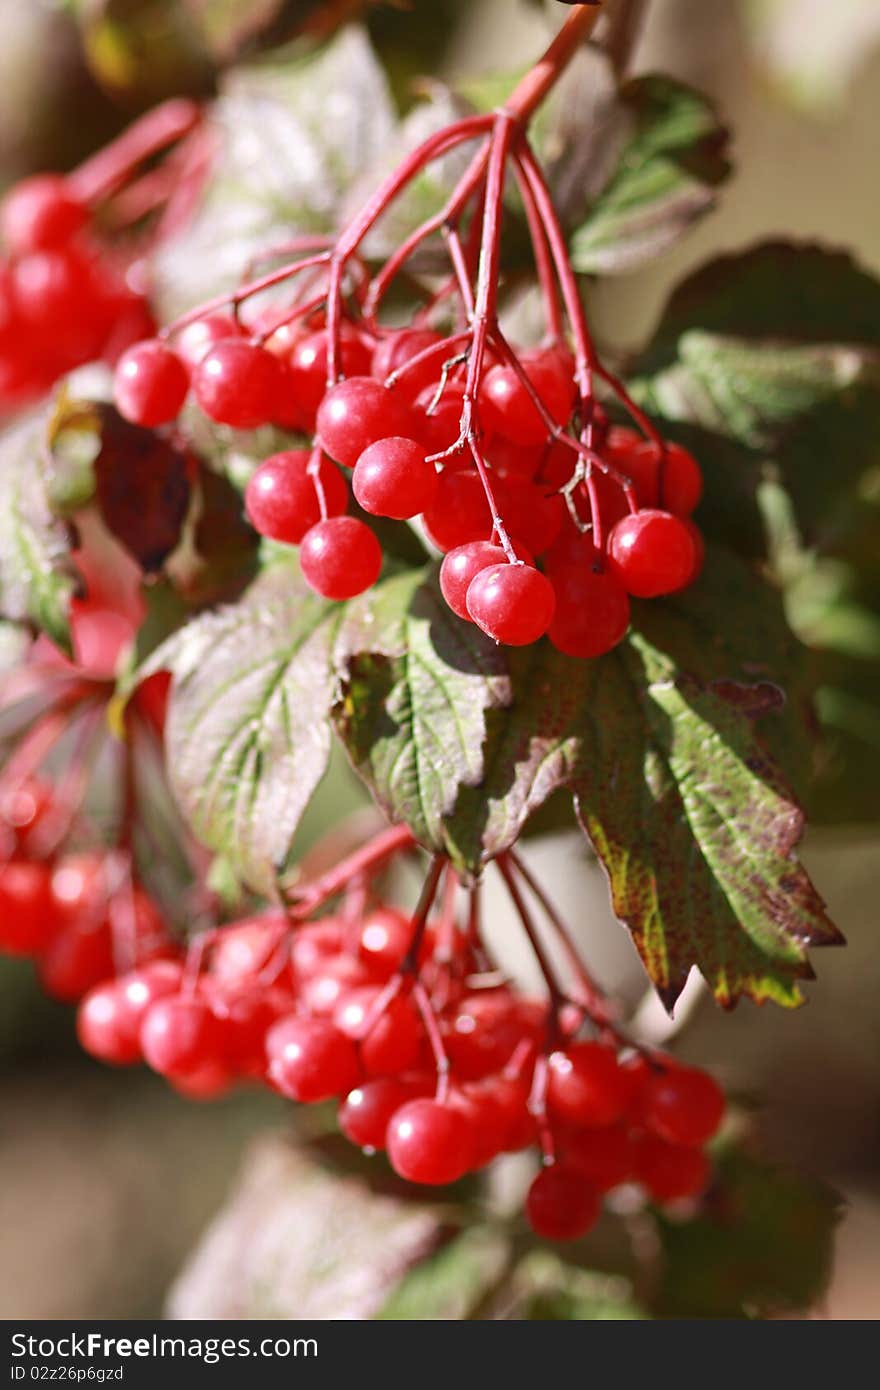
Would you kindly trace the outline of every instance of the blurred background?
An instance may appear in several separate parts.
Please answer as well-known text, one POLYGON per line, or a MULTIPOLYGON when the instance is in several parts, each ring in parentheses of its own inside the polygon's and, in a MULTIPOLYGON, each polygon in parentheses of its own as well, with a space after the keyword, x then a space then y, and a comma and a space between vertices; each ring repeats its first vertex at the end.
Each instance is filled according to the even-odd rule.
MULTIPOLYGON (((0 1316, 14 1318, 150 1317, 161 1314, 171 1284, 225 1200, 255 1135, 285 1126, 285 1105, 266 1095, 240 1095, 205 1106, 182 1100, 147 1072, 115 1073, 84 1058, 75 1045, 72 1012, 47 1000, 34 985, 29 964, 1 959, 0 969, 0 1316)), ((647 335, 672 284, 717 252, 780 234, 850 248, 868 268, 880 273, 880 203, 875 172, 880 111, 880 6, 870 0, 648 0, 630 70, 660 69, 698 86, 714 98, 735 133, 736 176, 723 191, 718 212, 650 268, 604 281, 594 300, 601 330, 617 344, 636 345, 647 335)), ((880 952, 876 948, 880 855, 876 831, 856 824, 811 833, 804 856, 850 946, 819 955, 808 1006, 793 1015, 743 1004, 732 1017, 720 1014, 696 986, 679 1011, 677 1046, 758 1105, 758 1121, 770 1154, 831 1182, 847 1200, 825 1316, 874 1319, 880 1312, 880 952)), ((159 97, 177 91, 209 94, 228 55, 203 21, 223 5, 185 0, 0 0, 0 182, 4 186, 31 170, 69 167, 159 97)), ((368 18, 401 100, 409 99, 417 73, 468 75, 515 70, 535 56, 563 10, 519 0, 415 0, 410 6, 377 7, 368 18)), ((598 976, 636 1004, 645 986, 627 937, 608 915, 603 882, 575 838, 555 837, 531 849, 562 905, 577 911, 598 976)), ((351 778, 340 765, 325 784, 301 831, 303 849, 359 800, 351 778)), ((256 2, 235 47, 256 47, 291 6, 256 2)), ((648 999, 641 1014, 646 1030, 661 1039, 668 1025, 648 999)), ((497 932, 505 933, 501 903, 492 908, 497 932)))

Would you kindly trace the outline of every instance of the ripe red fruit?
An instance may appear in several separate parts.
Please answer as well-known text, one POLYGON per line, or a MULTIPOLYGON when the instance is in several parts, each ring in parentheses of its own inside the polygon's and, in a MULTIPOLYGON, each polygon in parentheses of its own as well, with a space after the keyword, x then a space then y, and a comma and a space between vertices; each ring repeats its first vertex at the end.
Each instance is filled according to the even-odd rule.
POLYGON ((630 478, 635 486, 640 505, 644 508, 661 508, 680 517, 689 516, 700 502, 703 486, 701 470, 692 455, 679 444, 667 443, 662 453, 652 441, 639 440, 622 445, 618 443, 609 450, 610 462, 630 478))
POLYGON ((413 1069, 419 1058, 423 1039, 422 1025, 417 1011, 409 999, 398 995, 390 1001, 365 1034, 364 1027, 372 1017, 372 1011, 382 987, 372 985, 356 989, 343 995, 332 1019, 339 1030, 358 1044, 361 1061, 365 1072, 372 1075, 397 1074, 413 1069))
POLYGON ((723 1092, 711 1076, 696 1068, 672 1066, 666 1070, 654 1073, 646 1083, 641 1100, 641 1114, 645 1125, 669 1143, 699 1147, 716 1133, 724 1113, 725 1101, 723 1092))
POLYGON ((473 1138, 469 1122, 461 1112, 439 1101, 422 1098, 410 1101, 395 1112, 388 1126, 386 1137, 388 1156, 392 1166, 398 1175, 411 1182, 427 1185, 444 1185, 460 1179, 468 1169, 473 1151, 473 1138))
POLYGON ((613 527, 608 540, 608 554, 611 567, 627 591, 634 596, 648 598, 676 592, 690 581, 696 569, 697 553, 693 538, 685 522, 669 513, 654 508, 628 515, 613 527))
POLYGON ((0 949, 11 954, 30 956, 39 954, 48 944, 58 925, 51 896, 51 870, 44 862, 13 858, 0 866, 0 949))
POLYGON ((124 353, 117 364, 114 380, 114 396, 117 409, 126 419, 140 426, 153 427, 174 419, 181 409, 189 388, 189 376, 183 361, 165 343, 153 338, 134 345, 124 353))
POLYGON ((275 950, 280 943, 289 924, 286 915, 280 911, 273 911, 225 925, 212 948, 210 960, 210 977, 226 988, 248 984, 260 970, 268 964, 275 950))
MULTIPOLYGON (((378 342, 372 358, 372 375, 382 381, 427 349, 443 341, 442 335, 427 329, 403 329, 391 331, 378 342)), ((408 401, 414 401, 423 390, 433 389, 439 381, 445 355, 439 352, 432 355, 423 363, 403 373, 394 387, 408 401)))
POLYGON ((379 541, 367 525, 355 518, 342 516, 322 521, 311 528, 303 538, 300 554, 300 562, 303 575, 310 587, 328 599, 342 600, 350 598, 369 588, 379 576, 382 564, 382 553, 379 541))
POLYGON ((598 1192, 606 1192, 629 1180, 633 1173, 634 1157, 632 1137, 624 1126, 613 1126, 608 1128, 583 1130, 566 1135, 561 1146, 566 1166, 598 1192))
POLYGON ((443 552, 476 540, 487 540, 492 533, 492 518, 484 488, 476 472, 468 468, 446 468, 439 476, 434 500, 424 513, 424 525, 430 539, 443 552))
POLYGON ((378 440, 394 436, 409 438, 413 421, 408 406, 398 394, 371 377, 355 376, 339 382, 328 389, 321 402, 317 415, 317 432, 323 447, 332 458, 347 467, 353 468, 360 456, 368 446, 378 440))
POLYGON ((303 1009, 314 1016, 327 1017, 332 1016, 343 997, 351 990, 370 982, 370 976, 366 966, 362 962, 347 955, 340 955, 326 961, 324 965, 303 981, 300 992, 300 1001, 303 1009))
POLYGON ((104 981, 89 991, 81 1001, 77 1015, 77 1032, 80 1043, 87 1052, 103 1061, 117 1065, 131 1064, 141 1059, 140 1028, 146 1012, 156 1000, 178 993, 182 976, 182 967, 175 961, 157 961, 116 979, 104 981))
POLYGON ((445 1046, 456 1078, 465 1082, 480 1079, 496 1072, 507 1063, 520 1042, 525 1038, 537 1042, 542 1038, 545 1024, 546 1009, 540 1002, 514 996, 507 988, 472 992, 462 998, 453 1016, 442 1021, 445 1046))
POLYGON ((155 1071, 172 1078, 186 1078, 191 1075, 199 1076, 208 1067, 213 1068, 220 1060, 220 1033, 217 1022, 207 1001, 197 996, 175 994, 156 1000, 145 1010, 140 1029, 140 1044, 144 1059, 155 1071))
POLYGON ((30 333, 41 346, 40 355, 50 359, 55 373, 99 355, 107 326, 102 317, 99 289, 91 261, 71 247, 57 250, 35 251, 17 260, 11 270, 12 289, 16 313, 25 332, 30 333))
MULTIPOLYGON (((467 621, 472 621, 466 605, 467 592, 472 581, 479 572, 493 565, 505 563, 507 558, 501 546, 485 539, 466 543, 447 552, 441 565, 439 578, 441 590, 448 605, 456 615, 467 621)), ((524 546, 514 541, 513 548, 518 558, 530 565, 532 558, 524 546)))
POLYGON ((313 1103, 349 1093, 360 1081, 360 1067, 355 1044, 328 1020, 292 1016, 279 1020, 270 1030, 266 1039, 266 1050, 269 1061, 268 1075, 275 1088, 288 1098, 305 1103, 313 1103))
POLYGON ((54 789, 52 784, 33 777, 29 777, 0 792, 0 858, 6 858, 11 850, 22 852, 37 850, 41 832, 52 819, 55 803, 54 789))
POLYGON ((543 1169, 533 1180, 526 1198, 526 1217, 533 1231, 542 1238, 557 1241, 578 1239, 586 1234, 598 1219, 600 1204, 596 1193, 575 1173, 561 1163, 543 1169))
POLYGON ((239 429, 254 429, 275 419, 283 383, 283 374, 279 362, 271 353, 241 337, 217 341, 199 361, 192 374, 192 388, 195 399, 203 412, 215 421, 239 429))
POLYGON ((622 1116, 627 1100, 627 1086, 621 1075, 614 1050, 596 1042, 577 1042, 569 1045, 565 1050, 552 1053, 549 1059, 547 1097, 548 1110, 561 1121, 580 1126, 604 1127, 613 1124, 622 1116))
POLYGON ((371 443, 359 457, 355 465, 352 480, 353 492, 360 505, 371 514, 399 519, 408 519, 423 512, 430 506, 437 488, 437 474, 433 465, 425 462, 425 448, 414 440, 401 437, 388 437, 371 443))
POLYGON ((392 1117, 408 1101, 429 1088, 427 1077, 421 1084, 385 1076, 374 1078, 357 1087, 347 1095, 338 1113, 338 1122, 344 1135, 359 1147, 375 1151, 384 1149, 388 1125, 392 1117))
POLYGON ((551 576, 556 598, 556 608, 548 632, 549 639, 557 649, 572 657, 589 658, 601 655, 615 647, 626 633, 630 619, 630 607, 628 595, 615 575, 607 570, 581 565, 553 570, 551 576))
POLYGON ((460 433, 464 388, 456 383, 447 383, 440 400, 435 404, 436 386, 430 386, 418 395, 413 409, 415 433, 424 446, 426 455, 441 454, 458 440, 460 433))
MULTIPOLYGON (((288 353, 291 393, 302 415, 304 428, 311 429, 314 425, 317 411, 327 390, 327 366, 328 344, 326 331, 320 330, 297 339, 288 353)), ((362 335, 348 325, 343 325, 340 334, 339 368, 344 378, 358 378, 370 372, 371 348, 362 335)), ((272 347, 271 338, 266 346, 272 347)))
POLYGON ((698 1148, 674 1145, 650 1134, 641 1135, 636 1145, 634 1169, 635 1176, 647 1189, 653 1199, 661 1203, 700 1195, 708 1185, 711 1169, 706 1155, 698 1148))
MULTIPOLYGON (((283 543, 298 544, 306 533, 322 519, 316 483, 309 471, 311 452, 307 450, 290 450, 270 456, 255 471, 247 483, 244 496, 246 512, 252 524, 261 535, 283 543)), ((328 516, 339 516, 345 512, 348 501, 348 489, 338 469, 326 456, 321 455, 317 476, 323 490, 328 516)))
POLYGON ((377 907, 368 912, 361 923, 358 938, 358 953, 360 958, 377 978, 385 980, 400 966, 409 947, 413 933, 411 917, 391 907, 377 907))
POLYGON ((34 251, 57 249, 69 241, 85 224, 88 218, 88 208, 70 192, 67 182, 62 175, 46 173, 24 178, 7 193, 0 208, 0 227, 8 251, 19 255, 34 251))
POLYGON ((496 496, 499 509, 509 533, 517 537, 534 556, 541 556, 558 536, 565 516, 565 503, 560 495, 549 495, 540 487, 526 479, 513 477, 498 482, 496 496))
POLYGON ((546 632, 554 614, 555 596, 551 582, 536 569, 522 563, 512 564, 505 563, 492 566, 479 572, 469 586, 466 598, 468 612, 472 620, 494 640, 512 646, 525 645, 535 641, 546 632))
MULTIPOLYGON (((499 434, 521 445, 539 444, 548 437, 548 428, 518 375, 510 365, 496 365, 487 372, 483 380, 479 399, 481 418, 487 432, 499 434)), ((568 354, 551 350, 523 354, 521 360, 531 382, 553 420, 560 425, 566 423, 571 412, 575 396, 572 361, 568 354)))
POLYGON ((217 343, 225 339, 234 338, 242 335, 241 327, 231 314, 209 313, 188 324, 175 335, 175 351, 191 373, 209 350, 217 343))

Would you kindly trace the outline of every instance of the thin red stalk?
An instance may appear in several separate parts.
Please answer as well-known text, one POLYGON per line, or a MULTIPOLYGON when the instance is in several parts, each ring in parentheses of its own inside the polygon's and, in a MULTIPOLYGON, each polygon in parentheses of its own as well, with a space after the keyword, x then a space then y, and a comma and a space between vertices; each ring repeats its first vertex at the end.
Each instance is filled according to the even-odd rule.
POLYGON ((563 342, 564 333, 560 297, 552 258, 545 229, 530 184, 525 176, 519 159, 514 156, 514 169, 525 210, 547 322, 548 333, 554 343, 563 342))
POLYGON ((328 518, 328 511, 326 493, 320 473, 323 451, 320 442, 316 441, 312 448, 307 468, 307 472, 312 482, 317 498, 321 520, 325 522, 328 518))
POLYGON ((423 365, 434 357, 440 357, 448 354, 455 345, 466 342, 470 335, 468 331, 464 331, 448 338, 443 338, 440 342, 433 344, 422 350, 406 361, 386 378, 385 385, 392 389, 401 378, 414 369, 423 365))
POLYGON ((551 1006, 551 1022, 549 1043, 552 1047, 558 1027, 557 1014, 565 1002, 565 996, 556 979, 554 971, 541 942, 530 912, 523 898, 509 864, 507 855, 500 855, 495 862, 516 910, 540 969, 547 988, 551 1006))
POLYGON ((321 252, 307 257, 294 264, 282 267, 233 291, 213 298, 183 314, 162 329, 159 336, 166 338, 181 330, 190 324, 217 310, 231 305, 236 313, 241 304, 247 299, 317 265, 330 263, 330 252, 321 252))
POLYGON ((576 5, 541 58, 523 78, 505 103, 505 108, 524 124, 545 99, 580 46, 588 39, 600 16, 603 0, 592 0, 592 3, 576 5))
POLYGON ((613 1015, 605 994, 589 974, 583 962, 559 911, 516 851, 510 849, 505 856, 540 905, 548 921, 556 933, 577 982, 580 996, 577 1000, 597 1023, 604 1025, 612 1021, 613 1015))
POLYGON ((419 1011, 431 1049, 437 1075, 435 1098, 438 1103, 443 1104, 447 1101, 449 1092, 450 1064, 430 1001, 425 988, 420 982, 416 982, 412 991, 412 997, 419 1011))
POLYGON ((474 309, 473 289, 461 239, 457 229, 453 227, 447 227, 444 232, 447 248, 453 267, 456 282, 462 302, 463 307, 468 320, 473 317, 474 309))
POLYGON ((295 885, 291 891, 294 901, 287 906, 293 920, 303 920, 344 889, 350 880, 360 875, 375 871, 400 851, 413 847, 416 842, 408 826, 398 825, 383 831, 310 884, 295 885))
POLYGON ((188 134, 200 122, 202 114, 200 106, 192 101, 180 98, 167 101, 140 118, 117 138, 83 163, 67 177, 74 196, 91 205, 108 196, 126 181, 138 165, 188 134))
POLYGON ((656 427, 649 418, 635 403, 621 380, 607 369, 601 362, 596 362, 595 367, 596 374, 609 385, 627 411, 649 439, 657 446, 661 453, 665 452, 665 441, 656 427))

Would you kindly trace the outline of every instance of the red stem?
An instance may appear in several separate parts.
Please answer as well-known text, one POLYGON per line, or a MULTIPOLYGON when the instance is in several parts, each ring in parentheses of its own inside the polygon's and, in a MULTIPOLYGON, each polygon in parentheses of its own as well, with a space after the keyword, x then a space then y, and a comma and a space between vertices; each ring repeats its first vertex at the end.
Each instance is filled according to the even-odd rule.
POLYGON ((196 102, 180 98, 165 102, 136 121, 116 139, 88 159, 67 177, 73 195, 90 205, 107 197, 125 182, 140 163, 181 139, 197 126, 202 116, 201 108, 196 102))
POLYGON ((296 885, 291 890, 292 901, 289 905, 289 913, 294 920, 301 920, 308 917, 324 904, 343 890, 351 879, 376 870, 400 851, 414 847, 417 842, 406 825, 389 827, 310 884, 296 885))

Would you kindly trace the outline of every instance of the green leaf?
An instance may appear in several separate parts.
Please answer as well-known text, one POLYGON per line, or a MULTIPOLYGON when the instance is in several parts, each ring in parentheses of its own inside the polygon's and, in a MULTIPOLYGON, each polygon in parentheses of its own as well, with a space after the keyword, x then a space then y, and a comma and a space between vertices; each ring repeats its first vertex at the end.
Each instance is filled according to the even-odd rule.
POLYGON ((330 751, 331 732, 328 716, 335 686, 331 657, 338 615, 308 590, 292 566, 278 564, 266 572, 236 604, 196 617, 155 651, 140 674, 168 669, 173 677, 166 732, 167 767, 174 795, 194 830, 208 847, 224 855, 242 880, 262 895, 275 896, 277 879, 289 861, 293 837, 302 814, 325 771, 330 751))
POLYGON ((295 49, 282 58, 231 71, 223 79, 221 94, 212 110, 219 143, 213 174, 196 220, 186 232, 172 240, 157 259, 156 274, 166 319, 214 296, 234 289, 252 259, 302 233, 328 233, 336 228, 342 202, 352 182, 382 155, 393 135, 395 117, 383 72, 362 29, 349 25, 321 50, 303 53, 295 49))
POLYGON ((579 817, 608 873, 616 913, 630 929, 650 976, 670 1008, 696 963, 722 1004, 731 1005, 743 994, 791 1005, 800 1001, 797 981, 811 976, 805 947, 840 940, 794 853, 804 820, 762 733, 794 764, 806 738, 801 704, 782 693, 793 644, 771 592, 733 561, 712 560, 702 582, 670 604, 640 604, 634 634, 617 651, 596 662, 570 660, 545 643, 521 650, 499 648, 449 614, 432 583, 411 574, 390 581, 352 607, 341 628, 339 658, 344 680, 335 723, 355 765, 391 819, 406 821, 426 848, 448 853, 463 872, 472 873, 515 842, 533 813, 560 787, 574 794, 579 817), (723 604, 726 619, 719 634, 716 614, 723 604))
POLYGON ((572 236, 571 251, 575 269, 588 274, 613 274, 627 271, 665 251, 715 205, 716 189, 730 171, 725 155, 727 134, 710 102, 696 91, 665 77, 651 75, 631 81, 622 90, 620 99, 632 125, 611 177, 572 236))
POLYGON ((70 652, 69 604, 78 582, 71 558, 71 536, 68 526, 55 513, 51 500, 53 469, 47 447, 45 419, 31 416, 6 430, 0 438, 0 616, 17 622, 28 623, 45 632, 64 650, 70 652))
POLYGON ((830 1277, 834 1233, 841 1214, 841 1201, 829 1188, 814 1180, 734 1150, 720 1158, 716 1180, 698 1216, 688 1221, 674 1221, 661 1215, 657 1216, 661 1250, 658 1281, 650 1305, 658 1316, 693 1318, 735 1318, 776 1316, 807 1311, 821 1298, 830 1277))
POLYGON ((505 1319, 554 1321, 569 1320, 645 1320, 650 1316, 635 1301, 628 1281, 623 1278, 588 1269, 574 1267, 546 1250, 535 1250, 522 1260, 511 1279, 502 1315, 505 1319))
POLYGON ((335 724, 355 767, 369 784, 379 804, 394 821, 406 821, 424 844, 440 849, 444 843, 444 817, 450 813, 462 785, 479 786, 483 771, 482 747, 488 710, 503 705, 509 698, 502 651, 469 624, 463 624, 452 615, 435 584, 427 582, 423 571, 394 577, 352 603, 340 629, 337 658, 342 684, 334 710, 335 724))
POLYGON ((511 1257, 511 1244, 501 1228, 473 1226, 442 1246, 425 1260, 412 1267, 376 1316, 380 1320, 462 1320, 476 1316, 480 1307, 506 1273, 511 1257))

